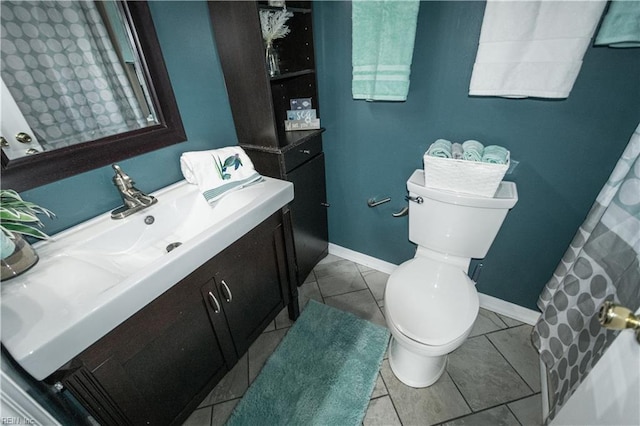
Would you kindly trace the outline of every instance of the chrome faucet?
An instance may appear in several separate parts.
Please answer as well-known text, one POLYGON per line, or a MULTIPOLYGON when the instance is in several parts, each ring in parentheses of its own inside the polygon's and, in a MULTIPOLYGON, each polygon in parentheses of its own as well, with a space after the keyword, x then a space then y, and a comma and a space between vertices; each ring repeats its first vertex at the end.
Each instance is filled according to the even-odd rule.
POLYGON ((146 194, 134 187, 134 183, 130 177, 121 169, 119 165, 113 164, 112 166, 115 172, 113 179, 114 184, 118 189, 122 197, 124 205, 112 211, 111 214, 112 219, 122 219, 136 212, 155 204, 158 200, 154 197, 146 194))

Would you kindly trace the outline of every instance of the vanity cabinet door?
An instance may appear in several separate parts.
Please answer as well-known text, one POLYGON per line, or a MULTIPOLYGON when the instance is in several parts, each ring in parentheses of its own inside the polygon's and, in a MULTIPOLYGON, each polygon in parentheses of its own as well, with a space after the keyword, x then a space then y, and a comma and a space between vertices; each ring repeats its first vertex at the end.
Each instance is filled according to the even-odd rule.
POLYGON ((82 367, 62 381, 103 425, 142 424, 163 425, 182 422, 228 370, 221 344, 225 342, 224 333, 220 339, 210 318, 209 307, 204 296, 216 291, 211 267, 207 264, 184 279, 111 332, 76 358, 82 367))
POLYGON ((214 258, 218 269, 215 275, 215 281, 228 325, 238 356, 242 356, 253 342, 289 301, 290 295, 283 227, 279 214, 272 216, 214 258))
POLYGON ((316 265, 328 253, 328 228, 326 187, 324 178, 325 170, 324 154, 320 153, 310 160, 287 173, 287 179, 295 184, 295 197, 290 205, 295 243, 296 259, 298 270, 298 286, 303 283, 316 265))

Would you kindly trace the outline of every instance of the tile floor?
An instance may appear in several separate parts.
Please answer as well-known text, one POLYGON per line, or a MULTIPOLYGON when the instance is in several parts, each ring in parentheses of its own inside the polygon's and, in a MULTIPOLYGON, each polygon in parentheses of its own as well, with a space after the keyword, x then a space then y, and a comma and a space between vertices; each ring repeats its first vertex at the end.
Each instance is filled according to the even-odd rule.
MULTIPOLYGON (((540 383, 537 354, 530 342, 531 326, 486 310, 482 308, 469 338, 460 348, 450 355, 446 373, 431 388, 415 389, 400 383, 392 373, 386 358, 383 362, 363 425, 491 425, 542 425, 540 383)), ((318 264, 311 275, 299 289, 301 309, 310 298, 347 311, 384 326, 385 322, 382 312, 383 294, 388 275, 330 254, 318 264)), ((183 425, 188 426, 222 425, 291 325, 285 309, 250 348, 248 352, 207 397, 183 425)))

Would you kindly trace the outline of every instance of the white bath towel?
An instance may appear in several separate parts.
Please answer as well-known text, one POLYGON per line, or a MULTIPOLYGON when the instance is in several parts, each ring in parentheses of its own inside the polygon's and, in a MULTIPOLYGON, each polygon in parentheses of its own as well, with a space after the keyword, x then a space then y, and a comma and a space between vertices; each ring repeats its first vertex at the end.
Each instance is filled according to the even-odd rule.
POLYGON ((511 1, 487 0, 477 55, 470 83, 469 95, 482 96, 564 98, 568 97, 582 65, 582 59, 593 35, 606 4, 606 0, 572 1, 511 1))
POLYGON ((181 155, 180 160, 181 170, 188 183, 196 184, 207 201, 213 203, 229 192, 235 190, 262 179, 261 175, 257 173, 252 162, 243 149, 237 146, 232 146, 213 150, 185 152, 181 155))

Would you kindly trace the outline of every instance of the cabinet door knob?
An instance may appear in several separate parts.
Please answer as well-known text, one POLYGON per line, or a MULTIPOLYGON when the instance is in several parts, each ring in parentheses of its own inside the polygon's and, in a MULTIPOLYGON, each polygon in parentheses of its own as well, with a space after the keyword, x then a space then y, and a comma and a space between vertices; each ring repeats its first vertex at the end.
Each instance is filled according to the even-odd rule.
POLYGON ((220 311, 220 306, 216 298, 212 292, 208 292, 208 295, 211 306, 216 314, 218 314, 220 311))
POLYGON ((228 303, 232 301, 232 296, 231 292, 229 288, 224 280, 221 281, 223 295, 224 295, 226 302, 228 302, 228 303))

